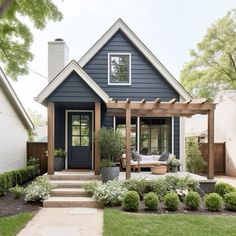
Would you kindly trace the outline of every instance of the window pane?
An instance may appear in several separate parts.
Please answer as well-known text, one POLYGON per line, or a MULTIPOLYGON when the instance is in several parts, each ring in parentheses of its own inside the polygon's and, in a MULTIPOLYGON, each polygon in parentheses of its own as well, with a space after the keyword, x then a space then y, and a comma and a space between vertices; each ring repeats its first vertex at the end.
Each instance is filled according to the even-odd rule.
POLYGON ((81 135, 88 135, 89 133, 89 125, 81 125, 81 135))
POLYGON ((119 56, 111 56, 111 63, 114 64, 119 65, 119 56))
POLYGON ((80 126, 72 126, 72 135, 80 135, 80 126))
POLYGON ((121 65, 128 65, 129 63, 129 56, 127 55, 121 55, 120 57, 119 55, 119 60, 120 58, 119 63, 121 65))
POLYGON ((72 115, 72 125, 79 125, 80 123, 80 116, 78 115, 72 115))
POLYGON ((72 139, 72 146, 80 146, 80 137, 78 136, 73 136, 72 139))
POLYGON ((119 81, 122 82, 128 82, 129 80, 128 74, 120 74, 119 81))
POLYGON ((81 146, 89 146, 89 137, 87 136, 81 136, 81 146))

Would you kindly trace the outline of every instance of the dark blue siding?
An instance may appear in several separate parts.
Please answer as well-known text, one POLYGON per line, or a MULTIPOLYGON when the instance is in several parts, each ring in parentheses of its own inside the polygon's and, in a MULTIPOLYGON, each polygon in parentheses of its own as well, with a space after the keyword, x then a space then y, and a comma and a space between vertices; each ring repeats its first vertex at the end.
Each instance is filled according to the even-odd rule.
POLYGON ((133 100, 139 100, 144 97, 150 100, 155 98, 160 97, 162 101, 167 100, 174 98, 179 99, 179 95, 170 85, 166 80, 151 64, 140 52, 124 34, 119 30, 101 49, 84 67, 85 70, 102 89, 112 98, 120 100, 125 100, 128 96, 133 100), (131 72, 132 84, 123 86, 115 85, 108 85, 108 52, 122 52, 131 53, 131 72))
POLYGON ((100 99, 97 95, 79 76, 76 72, 72 72, 68 77, 61 85, 59 85, 57 89, 49 96, 48 101, 59 102, 92 102, 99 101, 100 99))
POLYGON ((174 120, 174 153, 178 159, 179 157, 179 153, 180 139, 179 141, 180 136, 179 121, 179 117, 175 117, 174 120))

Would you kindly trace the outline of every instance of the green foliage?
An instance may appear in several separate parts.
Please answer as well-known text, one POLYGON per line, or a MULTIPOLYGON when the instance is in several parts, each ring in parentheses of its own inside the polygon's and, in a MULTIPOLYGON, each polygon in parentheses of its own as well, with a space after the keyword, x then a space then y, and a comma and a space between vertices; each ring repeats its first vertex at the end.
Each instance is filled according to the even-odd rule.
POLYGON ((185 200, 185 204, 189 209, 193 210, 197 210, 200 204, 201 199, 200 195, 196 192, 190 192, 186 195, 185 200))
POLYGON ((27 17, 31 21, 36 29, 41 29, 45 28, 48 21, 60 21, 62 18, 62 13, 58 10, 56 6, 51 0, 39 1, 30 1, 24 0, 18 1, 10 0, 11 3, 8 7, 2 8, 9 0, 2 0, 0 3, 0 47, 0 61, 5 64, 5 72, 15 80, 18 75, 23 75, 28 73, 27 62, 33 59, 33 55, 30 51, 30 47, 33 41, 33 36, 28 25, 25 24, 27 17))
POLYGON ((95 191, 99 184, 99 182, 95 180, 94 180, 92 181, 91 181, 85 184, 84 187, 85 191, 91 196, 93 196, 95 191))
POLYGON ((205 204, 208 210, 211 211, 219 211, 222 206, 223 202, 223 200, 221 196, 219 194, 215 193, 212 193, 208 194, 205 198, 205 204))
POLYGON ((10 192, 14 194, 15 199, 19 199, 22 194, 23 196, 24 192, 24 188, 20 186, 16 185, 15 187, 9 189, 10 192))
POLYGON ((64 149, 60 148, 56 148, 55 150, 54 148, 54 157, 56 158, 57 157, 61 157, 65 158, 66 156, 66 151, 64 149))
POLYGON ((181 164, 180 160, 175 157, 171 158, 170 158, 168 162, 168 165, 173 166, 177 166, 177 167, 181 165, 181 164))
POLYGON ((121 181, 113 180, 112 181, 108 181, 107 183, 99 185, 95 188, 94 192, 94 196, 102 205, 107 206, 116 206, 121 205, 122 202, 125 194, 127 191, 127 190, 123 185, 121 181))
POLYGON ((204 166, 206 166, 207 163, 203 160, 201 152, 199 148, 199 145, 197 141, 192 137, 186 140, 186 150, 185 148, 186 156, 186 161, 187 171, 191 172, 196 174, 201 172, 204 166))
POLYGON ((236 58, 235 54, 236 36, 236 10, 230 10, 225 16, 218 20, 211 26, 202 40, 197 46, 197 50, 191 50, 189 55, 193 58, 186 64, 181 72, 181 82, 186 89, 190 92, 193 97, 204 97, 212 99, 219 90, 226 89, 236 89, 236 58))
POLYGON ((134 191, 129 191, 125 194, 123 202, 123 208, 128 211, 137 211, 140 203, 140 198, 138 193, 134 191))
POLYGON ((2 195, 8 191, 8 189, 13 187, 16 185, 20 185, 26 182, 31 180, 36 176, 39 174, 37 166, 30 166, 16 170, 11 171, 0 174, 0 195, 2 195))
POLYGON ((106 128, 104 127, 100 129, 96 136, 96 139, 98 143, 100 150, 102 158, 108 160, 106 164, 107 164, 107 167, 112 166, 113 166, 115 162, 119 160, 124 151, 124 141, 121 134, 117 131, 116 131, 112 128, 106 128))
POLYGON ((144 203, 146 208, 152 210, 158 209, 157 208, 159 204, 159 200, 158 196, 154 193, 152 192, 148 192, 150 193, 145 194, 144 199, 144 203))
POLYGON ((37 177, 35 181, 33 181, 30 185, 29 184, 25 190, 25 201, 28 202, 41 202, 49 197, 50 195, 51 190, 56 186, 52 184, 51 184, 48 179, 47 176, 41 176, 37 177))
POLYGON ((233 211, 236 211, 236 192, 231 192, 226 194, 225 193, 224 200, 226 209, 233 211))
POLYGON ((164 203, 167 209, 173 211, 177 210, 180 202, 178 195, 174 192, 169 192, 171 193, 166 194, 164 198, 164 203))
POLYGON ((28 142, 33 142, 35 137, 37 136, 37 134, 35 130, 33 129, 29 129, 28 131, 27 129, 28 137, 28 142))
POLYGON ((221 196, 224 197, 225 195, 226 194, 231 192, 235 192, 236 191, 234 187, 229 184, 222 182, 220 182, 216 184, 214 189, 214 193, 215 192, 221 196))

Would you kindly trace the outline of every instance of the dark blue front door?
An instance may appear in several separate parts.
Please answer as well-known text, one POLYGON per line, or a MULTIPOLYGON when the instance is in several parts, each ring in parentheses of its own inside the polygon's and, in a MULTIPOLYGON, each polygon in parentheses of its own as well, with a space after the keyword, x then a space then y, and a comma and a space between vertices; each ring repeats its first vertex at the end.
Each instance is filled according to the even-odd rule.
POLYGON ((69 112, 68 115, 68 168, 86 168, 91 169, 92 167, 92 114, 88 112, 69 112))

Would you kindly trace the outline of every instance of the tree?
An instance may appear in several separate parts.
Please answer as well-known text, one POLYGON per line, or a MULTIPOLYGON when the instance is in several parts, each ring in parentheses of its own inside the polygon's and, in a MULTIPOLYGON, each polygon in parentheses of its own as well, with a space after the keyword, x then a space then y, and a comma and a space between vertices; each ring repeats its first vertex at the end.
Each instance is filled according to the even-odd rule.
POLYGON ((33 123, 35 127, 43 126, 47 124, 46 118, 39 112, 36 110, 28 109, 28 114, 33 123))
POLYGON ((29 27, 25 23, 28 17, 32 21, 35 28, 37 29, 41 29, 45 28, 47 23, 49 20, 56 21, 60 21, 62 18, 62 14, 57 8, 55 4, 53 4, 51 0, 34 1, 24 0, 0 0, 0 60, 5 66, 4 70, 12 79, 16 80, 18 75, 23 75, 28 73, 27 63, 33 59, 33 55, 30 51, 30 47, 33 41, 33 36, 29 27))
POLYGON ((226 89, 236 89, 236 9, 230 11, 222 18, 216 21, 207 31, 207 34, 203 38, 201 42, 197 44, 197 50, 190 50, 190 55, 192 59, 186 64, 181 72, 181 82, 183 85, 190 93, 194 97, 205 97, 211 99, 213 99, 215 95, 219 90, 226 89))

